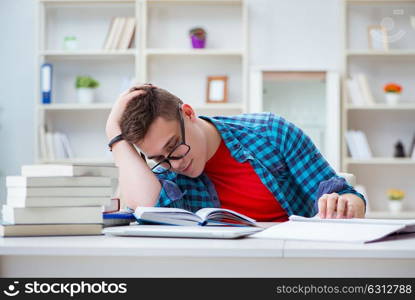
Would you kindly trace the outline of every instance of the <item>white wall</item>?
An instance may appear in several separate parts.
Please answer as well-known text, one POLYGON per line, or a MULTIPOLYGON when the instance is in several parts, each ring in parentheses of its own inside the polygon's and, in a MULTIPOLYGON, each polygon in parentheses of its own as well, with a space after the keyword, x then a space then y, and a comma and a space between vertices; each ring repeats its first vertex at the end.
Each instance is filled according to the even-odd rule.
MULTIPOLYGON (((248 0, 250 17, 250 65, 270 65, 282 68, 304 68, 339 69, 341 53, 340 0, 248 0)), ((33 51, 35 47, 34 36, 35 31, 34 26, 35 0, 0 0, 0 26, 1 30, 0 57, 0 134, 1 147, 0 166, 0 199, 4 199, 5 195, 4 180, 3 176, 18 174, 21 164, 33 163, 33 154, 34 132, 33 128, 34 110, 34 56, 33 51)))
POLYGON ((1 0, 0 6, 0 100, 0 204, 5 197, 4 175, 18 174, 20 165, 33 162, 33 156, 34 132, 33 128, 34 112, 34 56, 33 51, 35 47, 34 40, 34 0, 1 0))
POLYGON ((257 66, 269 65, 284 68, 336 69, 340 66, 342 43, 341 16, 341 0, 249 0, 250 28, 250 65, 257 66))

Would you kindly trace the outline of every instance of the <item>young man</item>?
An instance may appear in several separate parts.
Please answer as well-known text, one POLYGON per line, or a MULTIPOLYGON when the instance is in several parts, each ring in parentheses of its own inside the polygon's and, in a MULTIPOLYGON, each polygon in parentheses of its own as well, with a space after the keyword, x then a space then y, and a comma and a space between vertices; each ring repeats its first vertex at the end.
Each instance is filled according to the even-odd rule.
POLYGON ((106 131, 116 164, 119 168, 119 179, 122 198, 129 207, 134 209, 138 206, 151 206, 178 207, 193 211, 206 207, 222 207, 231 209, 260 221, 284 221, 292 214, 312 216, 318 213, 321 218, 363 218, 365 213, 365 199, 335 173, 310 140, 302 131, 291 123, 271 113, 247 114, 231 117, 197 117, 193 108, 165 90, 149 85, 143 85, 131 89, 119 97, 107 120, 106 131), (145 158, 153 160, 158 164, 150 169, 145 158))

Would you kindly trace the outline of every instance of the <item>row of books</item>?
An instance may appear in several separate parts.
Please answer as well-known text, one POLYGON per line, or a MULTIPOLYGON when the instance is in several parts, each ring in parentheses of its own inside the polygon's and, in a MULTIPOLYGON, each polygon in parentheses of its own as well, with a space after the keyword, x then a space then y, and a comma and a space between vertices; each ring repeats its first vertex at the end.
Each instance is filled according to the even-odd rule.
POLYGON ((131 17, 117 17, 113 18, 108 31, 104 45, 104 50, 125 50, 131 47, 133 40, 136 25, 135 18, 131 17))
POLYGON ((106 206, 110 205, 117 187, 118 169, 114 166, 100 166, 73 164, 45 164, 41 165, 28 165, 22 166, 20 176, 6 176, 7 201, 2 210, 3 224, 0 228, 0 234, 4 236, 58 235, 92 235, 101 234, 103 221, 103 212, 106 206))
POLYGON ((367 105, 374 105, 375 103, 366 75, 362 73, 357 73, 348 78, 346 82, 347 83, 348 95, 349 103, 360 106, 367 105))
POLYGON ((40 151, 41 157, 48 160, 63 159, 73 158, 74 154, 70 143, 68 138, 66 134, 58 131, 52 132, 46 131, 41 127, 39 138, 40 147, 40 151))
POLYGON ((371 159, 372 157, 372 152, 369 146, 365 133, 361 131, 349 130, 346 133, 346 140, 348 148, 352 158, 355 159, 371 159))

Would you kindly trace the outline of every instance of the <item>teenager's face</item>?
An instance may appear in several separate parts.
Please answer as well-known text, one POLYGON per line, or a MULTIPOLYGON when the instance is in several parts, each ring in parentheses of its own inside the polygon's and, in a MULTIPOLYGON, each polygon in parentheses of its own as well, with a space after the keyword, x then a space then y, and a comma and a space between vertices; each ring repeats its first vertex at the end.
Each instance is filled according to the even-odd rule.
MULTIPOLYGON (((202 129, 198 126, 197 119, 191 107, 184 104, 181 112, 183 117, 185 133, 185 143, 190 146, 190 150, 186 156, 179 160, 170 160, 172 166, 171 171, 190 177, 198 177, 203 171, 206 162, 207 152, 207 142, 202 129)), ((146 157, 159 161, 170 153, 176 145, 180 144, 183 138, 181 134, 180 119, 169 121, 159 116, 151 125, 144 139, 136 145, 145 153, 146 157)))

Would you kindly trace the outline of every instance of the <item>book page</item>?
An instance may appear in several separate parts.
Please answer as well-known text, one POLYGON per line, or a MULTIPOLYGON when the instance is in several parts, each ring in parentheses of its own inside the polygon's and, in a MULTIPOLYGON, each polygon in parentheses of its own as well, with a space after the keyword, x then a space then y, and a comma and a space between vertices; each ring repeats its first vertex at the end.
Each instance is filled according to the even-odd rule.
POLYGON ((202 220, 206 220, 210 218, 208 217, 213 214, 218 213, 224 212, 225 213, 229 213, 238 217, 244 220, 254 223, 256 222, 255 220, 244 215, 228 209, 218 208, 205 208, 198 210, 196 213, 202 220))
POLYGON ((291 215, 288 219, 293 221, 308 222, 313 222, 336 223, 346 223, 363 224, 396 225, 402 225, 407 226, 401 232, 415 232, 415 220, 397 219, 367 219, 363 218, 341 219, 322 219, 317 215, 311 218, 304 217, 295 215, 291 215))
POLYGON ((308 222, 288 221, 271 227, 251 236, 255 238, 265 238, 287 240, 297 240, 321 242, 336 242, 359 243, 372 242, 378 240, 403 229, 406 225, 380 224, 371 224, 324 222, 308 222))

